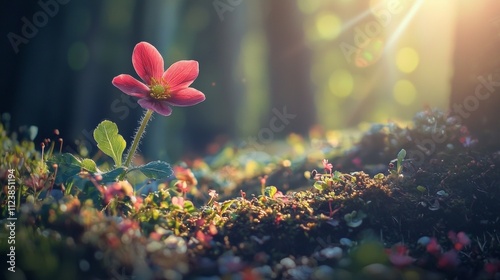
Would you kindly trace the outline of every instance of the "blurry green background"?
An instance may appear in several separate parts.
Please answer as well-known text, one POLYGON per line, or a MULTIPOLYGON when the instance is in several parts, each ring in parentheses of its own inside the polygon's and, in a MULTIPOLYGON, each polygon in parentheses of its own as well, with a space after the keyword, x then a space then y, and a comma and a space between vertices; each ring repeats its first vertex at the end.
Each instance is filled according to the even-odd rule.
MULTIPOLYGON (((132 49, 139 41, 148 41, 157 47, 164 57, 166 66, 182 59, 194 59, 200 62, 200 75, 192 86, 205 93, 207 101, 193 107, 175 108, 171 118, 156 116, 143 140, 141 150, 147 158, 174 160, 182 156, 211 152, 214 143, 261 136, 263 127, 268 129, 277 109, 297 116, 281 129, 260 142, 282 138, 290 132, 305 134, 317 123, 326 130, 360 126, 365 123, 409 120, 418 111, 427 106, 448 110, 452 88, 458 88, 464 77, 488 73, 490 68, 484 64, 456 64, 461 58, 480 51, 473 48, 482 44, 479 39, 461 54, 456 48, 468 39, 459 37, 462 26, 486 26, 490 35, 500 31, 500 10, 497 2, 413 0, 272 0, 190 0, 148 1, 126 0, 41 0, 37 1, 2 1, 2 34, 1 113, 9 112, 11 128, 27 125, 39 126, 38 141, 53 137, 52 130, 58 127, 69 151, 75 148, 77 138, 92 153, 96 152, 91 143, 91 132, 101 120, 108 119, 118 123, 121 133, 130 141, 142 112, 135 102, 110 84, 114 76, 124 73, 137 77, 131 62, 132 49), (37 23, 36 30, 26 30, 26 21, 37 23)), ((481 40, 497 42, 498 38, 489 37, 481 40)))

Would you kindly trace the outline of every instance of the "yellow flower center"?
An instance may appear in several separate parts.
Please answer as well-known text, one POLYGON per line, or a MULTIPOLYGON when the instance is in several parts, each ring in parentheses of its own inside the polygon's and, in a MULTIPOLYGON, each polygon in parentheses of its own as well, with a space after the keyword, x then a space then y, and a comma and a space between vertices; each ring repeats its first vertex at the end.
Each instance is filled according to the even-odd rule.
POLYGON ((170 96, 169 92, 168 87, 167 85, 163 85, 162 83, 158 83, 156 80, 152 80, 152 85, 150 86, 151 92, 150 91, 150 96, 155 99, 159 99, 161 100, 168 99, 170 96))

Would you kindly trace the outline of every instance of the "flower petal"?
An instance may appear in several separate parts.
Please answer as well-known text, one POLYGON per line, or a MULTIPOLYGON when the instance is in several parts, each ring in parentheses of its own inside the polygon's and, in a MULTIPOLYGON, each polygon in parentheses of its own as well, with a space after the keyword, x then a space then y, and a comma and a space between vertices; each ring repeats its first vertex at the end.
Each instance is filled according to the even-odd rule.
POLYGON ((205 95, 201 92, 193 88, 186 88, 179 91, 171 93, 171 97, 167 99, 167 102, 172 105, 181 107, 190 106, 197 104, 205 100, 205 95))
POLYGON ((127 74, 122 74, 117 76, 112 80, 112 84, 126 94, 135 97, 142 98, 146 97, 150 90, 146 85, 131 76, 127 74))
POLYGON ((146 98, 138 100, 139 105, 145 109, 149 109, 154 111, 161 115, 165 116, 169 116, 172 112, 172 109, 168 106, 169 104, 163 101, 159 101, 154 99, 149 98, 146 98))
POLYGON ((197 61, 193 60, 183 60, 175 63, 170 66, 163 74, 163 78, 167 83, 171 92, 175 92, 191 85, 193 81, 197 78, 199 71, 199 66, 197 61))
POLYGON ((155 78, 159 81, 161 79, 164 69, 164 61, 161 55, 156 48, 152 45, 146 42, 139 42, 135 47, 133 51, 132 60, 133 66, 137 73, 146 84, 151 85, 151 78, 155 78))

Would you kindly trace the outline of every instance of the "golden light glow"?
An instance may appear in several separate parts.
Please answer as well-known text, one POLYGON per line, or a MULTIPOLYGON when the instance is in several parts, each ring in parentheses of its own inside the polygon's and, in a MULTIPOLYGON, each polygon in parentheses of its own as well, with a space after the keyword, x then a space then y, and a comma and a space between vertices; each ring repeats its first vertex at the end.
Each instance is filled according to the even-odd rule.
POLYGON ((399 70, 404 73, 410 73, 414 71, 417 67, 419 63, 419 57, 418 53, 414 49, 409 47, 406 47, 399 50, 396 56, 396 64, 399 70))
POLYGON ((302 0, 297 2, 299 10, 303 12, 304 13, 309 14, 315 12, 320 6, 322 4, 321 1, 312 1, 302 0))
POLYGON ((352 93, 354 85, 354 80, 352 75, 349 71, 342 69, 338 69, 340 70, 335 70, 332 74, 329 79, 329 89, 335 96, 339 97, 344 98, 348 96, 352 93))
POLYGON ((370 0, 369 3, 370 10, 373 12, 381 8, 385 4, 386 0, 370 0))
POLYGON ((411 81, 403 79, 399 80, 398 80, 394 86, 393 90, 393 94, 394 98, 399 104, 404 105, 411 105, 415 100, 416 99, 417 91, 415 87, 411 81))
POLYGON ((340 18, 336 15, 332 13, 321 13, 316 19, 316 28, 320 38, 324 39, 329 40, 335 39, 341 33, 342 27, 342 22, 340 18))

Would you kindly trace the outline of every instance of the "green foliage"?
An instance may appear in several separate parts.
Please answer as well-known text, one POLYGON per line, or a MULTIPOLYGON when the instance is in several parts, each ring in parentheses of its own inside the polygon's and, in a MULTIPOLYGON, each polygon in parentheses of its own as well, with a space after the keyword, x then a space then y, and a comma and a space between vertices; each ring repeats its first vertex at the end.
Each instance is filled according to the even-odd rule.
POLYGON ((423 186, 419 185, 418 187, 417 185, 417 190, 420 192, 425 193, 427 190, 427 188, 423 186))
POLYGON ((102 177, 101 183, 107 183, 116 181, 119 176, 124 173, 126 169, 123 167, 119 167, 117 168, 107 172, 101 173, 100 174, 102 177))
POLYGON ((60 154, 54 155, 46 161, 52 170, 50 171, 56 172, 55 184, 59 184, 66 183, 70 179, 76 175, 80 172, 82 168, 82 162, 73 155, 69 153, 60 154), (54 164, 58 165, 57 166, 57 173, 55 169, 56 169, 54 164))
MULTIPOLYGON (((469 187, 459 192, 460 188, 454 188, 454 180, 468 183, 473 174, 483 174, 476 182, 487 182, 481 187, 488 194, 481 197, 482 201, 495 196, 498 170, 491 164, 497 161, 483 161, 480 168, 474 160, 466 170, 477 168, 475 173, 454 172, 434 175, 428 180, 412 182, 412 188, 401 188, 403 181, 390 181, 392 174, 402 174, 406 151, 398 148, 390 153, 391 157, 399 150, 390 177, 380 173, 372 177, 362 172, 342 173, 337 171, 312 177, 316 180, 313 187, 320 191, 295 191, 293 183, 285 199, 268 199, 276 196, 278 190, 275 186, 263 187, 263 200, 252 196, 260 191, 254 181, 248 180, 255 189, 246 188, 243 165, 239 163, 223 170, 210 169, 213 165, 204 162, 194 171, 204 187, 190 193, 183 193, 183 207, 171 202, 173 197, 180 197, 174 186, 175 181, 161 182, 157 190, 144 195, 132 185, 127 189, 125 182, 116 182, 120 176, 141 176, 137 171, 152 179, 166 178, 173 173, 169 163, 157 161, 134 167, 118 166, 113 169, 101 166, 102 172, 93 160, 80 158, 76 155, 45 152, 45 163, 32 142, 18 143, 4 139, 0 128, 1 150, 6 159, 0 159, 0 170, 15 167, 20 199, 23 211, 19 211, 18 216, 16 249, 19 254, 19 267, 29 267, 26 273, 38 273, 41 278, 53 278, 65 271, 71 271, 70 278, 105 278, 115 272, 130 269, 130 263, 138 258, 146 263, 151 272, 173 271, 175 267, 188 267, 196 272, 197 259, 208 258, 219 264, 260 254, 269 256, 269 261, 280 265, 277 277, 287 275, 279 261, 284 255, 294 260, 299 256, 328 256, 331 251, 329 237, 334 236, 332 244, 336 244, 338 238, 358 236, 367 229, 398 223, 402 217, 408 218, 402 227, 424 228, 439 221, 446 227, 456 216, 464 217, 464 211, 481 193, 471 194, 469 187), (429 215, 422 227, 413 211, 416 207, 407 207, 425 198, 414 190, 432 195, 421 183, 432 189, 442 180, 446 180, 436 198, 447 202, 441 205, 451 211, 441 211, 449 219, 429 215), (212 202, 199 207, 207 185, 223 194, 227 190, 205 179, 209 176, 226 180, 239 178, 234 185, 251 195, 242 192, 240 197, 214 203, 215 194, 209 194, 212 202), (60 183, 66 188, 64 197, 35 195, 51 188, 57 189, 60 183), (26 182, 40 179, 44 189, 33 192, 26 182), (86 262, 92 268, 86 273, 72 268, 86 262), (45 260, 37 264, 35 256, 40 256, 45 260), (99 259, 98 255, 107 257, 99 259)), ((338 244, 343 253, 342 259, 320 260, 327 264, 350 263, 341 269, 368 278, 368 271, 382 268, 388 273, 392 267, 383 245, 369 240, 369 236, 349 249, 338 244)), ((397 228, 393 226, 383 230, 385 245, 393 243, 395 234, 384 234, 397 228)), ((271 161, 277 171, 290 170, 271 161)), ((492 211, 486 219, 493 222, 497 215, 492 211)), ((191 280, 193 275, 181 275, 188 272, 184 270, 178 274, 191 280)), ((327 265, 311 268, 321 272, 327 265)), ((0 245, 0 250, 4 255, 8 247, 0 245)), ((412 257, 419 254, 416 250, 410 252, 412 257)), ((8 234, 3 226, 2 236, 8 234)), ((479 260, 480 268, 485 264, 479 260)), ((468 165, 456 164, 461 168, 468 165)))
POLYGON ((320 191, 322 191, 328 189, 328 185, 325 181, 321 180, 319 180, 314 183, 313 187, 320 191))
POLYGON ((374 178, 377 182, 381 182, 385 177, 386 176, 382 173, 379 173, 375 175, 374 178))
POLYGON ((234 200, 230 200, 226 201, 222 203, 221 212, 225 212, 231 205, 237 201, 234 200))
POLYGON ((197 212, 197 210, 193 203, 191 202, 193 201, 186 200, 183 205, 184 209, 186 212, 191 214, 197 212))
POLYGON ((362 211, 357 211, 355 210, 350 213, 348 213, 344 215, 344 219, 349 227, 357 227, 361 225, 363 220, 363 219, 367 217, 365 213, 362 211))
POLYGON ((402 172, 403 167, 402 165, 403 161, 406 156, 406 151, 405 149, 401 149, 397 156, 397 167, 396 172, 399 174, 403 173, 402 172))
POLYGON ((124 151, 126 147, 126 142, 122 136, 118 132, 118 128, 116 124, 107 120, 102 121, 94 131, 93 135, 99 149, 104 153, 112 158, 118 167, 122 165, 122 156, 124 151))
POLYGON ((83 159, 81 162, 81 167, 86 170, 93 173, 99 172, 99 168, 98 170, 96 163, 91 159, 83 159))
POLYGON ((145 175, 147 177, 151 179, 161 179, 166 178, 172 175, 174 173, 173 172, 169 164, 165 162, 161 161, 154 161, 140 166, 131 168, 126 172, 128 173, 134 171, 139 171, 145 175))
MULTIPOLYGON (((403 169, 403 163, 404 159, 406 156, 406 151, 405 149, 401 149, 397 155, 396 162, 396 169, 390 170, 390 172, 393 177, 397 177, 401 175, 402 175, 403 169)), ((395 160, 391 161, 392 162, 395 160)))
POLYGON ((273 198, 274 196, 277 192, 277 188, 274 186, 268 186, 270 187, 266 187, 265 192, 266 193, 268 197, 273 198))

